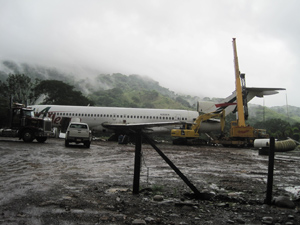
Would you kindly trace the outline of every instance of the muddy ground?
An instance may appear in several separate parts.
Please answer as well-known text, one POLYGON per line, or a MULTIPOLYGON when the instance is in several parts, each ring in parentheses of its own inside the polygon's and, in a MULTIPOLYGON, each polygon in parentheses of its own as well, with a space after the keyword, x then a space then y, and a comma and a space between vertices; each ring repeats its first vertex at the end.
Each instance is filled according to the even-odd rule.
POLYGON ((259 155, 257 150, 203 146, 175 146, 168 144, 158 144, 158 146, 187 177, 201 193, 205 193, 210 196, 210 200, 197 200, 192 198, 191 190, 165 162, 150 145, 142 144, 143 157, 142 163, 139 195, 132 195, 134 167, 134 145, 120 145, 110 142, 93 142, 89 150, 81 145, 65 148, 63 140, 49 139, 46 143, 42 144, 36 142, 27 144, 16 139, 0 138, 0 224, 180 224, 300 224, 299 196, 300 150, 283 153, 276 153, 273 192, 273 197, 287 194, 297 206, 293 209, 285 208, 272 205, 263 204, 266 197, 266 186, 268 166, 268 157, 259 155))

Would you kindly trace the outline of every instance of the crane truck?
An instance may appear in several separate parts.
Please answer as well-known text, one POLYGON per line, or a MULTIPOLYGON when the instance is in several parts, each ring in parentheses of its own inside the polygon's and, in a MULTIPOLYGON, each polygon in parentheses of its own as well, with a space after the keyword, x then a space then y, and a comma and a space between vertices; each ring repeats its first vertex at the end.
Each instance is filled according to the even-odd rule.
POLYGON ((224 135, 225 119, 225 115, 224 110, 217 113, 215 112, 199 115, 192 125, 184 125, 185 127, 178 129, 172 129, 171 136, 178 139, 173 140, 173 144, 186 144, 190 138, 191 139, 200 138, 199 129, 202 122, 206 120, 210 120, 214 118, 219 118, 221 125, 221 133, 220 138, 216 139, 210 141, 211 144, 221 144, 224 146, 253 146, 254 140, 260 138, 268 138, 266 130, 262 129, 256 129, 252 126, 246 125, 245 120, 248 116, 247 102, 246 98, 245 79, 245 74, 240 74, 237 53, 236 44, 236 40, 237 39, 233 38, 233 44, 234 62, 236 94, 237 116, 237 120, 231 122, 230 133, 229 137, 224 135))
POLYGON ((23 139, 24 142, 32 142, 35 138, 39 143, 44 143, 47 139, 49 137, 53 135, 52 128, 52 120, 48 117, 39 118, 34 115, 33 109, 27 108, 22 104, 15 103, 9 108, 8 123, 5 128, 0 129, 0 136, 7 137, 19 137, 19 139, 23 139))

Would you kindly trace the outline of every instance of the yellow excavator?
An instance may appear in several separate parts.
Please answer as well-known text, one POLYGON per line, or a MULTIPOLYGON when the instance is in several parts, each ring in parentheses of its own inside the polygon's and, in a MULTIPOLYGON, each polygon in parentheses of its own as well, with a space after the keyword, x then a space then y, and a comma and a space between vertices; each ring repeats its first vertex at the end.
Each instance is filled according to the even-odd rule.
MULTIPOLYGON (((178 129, 172 129, 171 132, 171 136, 175 138, 178 138, 173 140, 173 144, 187 144, 193 140, 201 138, 200 137, 200 132, 199 132, 202 122, 214 119, 219 119, 221 124, 221 131, 223 131, 225 127, 225 112, 224 110, 219 113, 215 112, 208 113, 200 115, 196 119, 193 124, 184 124, 182 128, 178 129)), ((203 144, 202 141, 201 144, 203 144)))
POLYGON ((190 125, 186 124, 184 128, 180 129, 172 129, 171 136, 179 139, 173 141, 174 144, 185 144, 183 140, 186 140, 186 144, 189 139, 194 139, 200 137, 199 130, 202 122, 213 119, 218 118, 220 119, 221 127, 221 132, 222 134, 219 139, 212 140, 211 143, 214 144, 221 144, 225 146, 249 146, 253 145, 255 139, 260 138, 268 138, 268 135, 266 134, 266 130, 260 129, 256 129, 252 126, 246 125, 245 120, 245 116, 248 116, 247 106, 247 102, 245 98, 243 98, 243 92, 241 82, 241 77, 244 85, 245 85, 244 74, 240 74, 237 53, 236 44, 236 40, 234 37, 233 40, 234 66, 235 72, 236 88, 237 120, 231 122, 230 135, 226 136, 223 135, 225 124, 225 114, 224 110, 218 113, 214 112, 200 115, 195 121, 194 124, 190 125))

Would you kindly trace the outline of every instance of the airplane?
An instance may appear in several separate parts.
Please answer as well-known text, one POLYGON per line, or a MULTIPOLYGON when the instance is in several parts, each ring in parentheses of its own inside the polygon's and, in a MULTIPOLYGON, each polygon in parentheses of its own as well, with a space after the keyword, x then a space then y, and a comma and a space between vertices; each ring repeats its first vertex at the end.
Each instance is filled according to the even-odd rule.
MULTIPOLYGON (((64 121, 70 122, 71 119, 86 123, 87 123, 92 130, 102 133, 113 133, 120 134, 125 133, 131 128, 138 128, 148 133, 170 133, 173 128, 181 124, 192 124, 200 114, 215 112, 218 113, 225 109, 225 115, 235 111, 236 107, 236 95, 234 91, 231 95, 224 99, 222 103, 204 102, 198 102, 197 111, 188 110, 166 109, 133 108, 109 107, 81 106, 55 105, 33 105, 27 106, 33 108, 37 116, 47 116, 52 118, 53 126, 60 129, 63 125, 64 121)), ((246 102, 250 101, 253 97, 262 97, 265 95, 270 95, 277 94, 279 90, 286 90, 283 88, 250 88, 246 87, 246 102)), ((204 133, 208 133, 213 131, 217 131, 221 129, 220 120, 216 119, 211 119, 202 123, 199 132, 204 133)))

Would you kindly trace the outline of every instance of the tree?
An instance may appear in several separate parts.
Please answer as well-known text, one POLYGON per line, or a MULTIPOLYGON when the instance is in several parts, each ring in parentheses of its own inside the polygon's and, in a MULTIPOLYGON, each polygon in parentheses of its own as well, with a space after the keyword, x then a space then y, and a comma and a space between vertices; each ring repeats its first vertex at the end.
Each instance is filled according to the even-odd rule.
POLYGON ((255 128, 262 128, 266 129, 268 134, 278 139, 286 139, 291 133, 291 128, 290 124, 286 121, 279 119, 275 118, 277 119, 269 119, 264 122, 259 122, 254 125, 255 128))
POLYGON ((8 107, 11 99, 11 97, 14 102, 18 102, 24 104, 30 104, 34 103, 37 98, 36 94, 35 93, 34 88, 40 80, 35 80, 35 82, 32 82, 31 78, 23 74, 10 74, 7 79, 5 83, 0 81, 0 97, 2 102, 5 102, 6 107, 8 107))
POLYGON ((43 104, 69 105, 83 105, 81 106, 88 105, 88 104, 93 105, 93 102, 86 97, 82 95, 83 94, 79 91, 73 90, 75 86, 72 86, 61 81, 55 80, 42 80, 35 88, 35 92, 40 96, 44 95, 45 97, 42 103, 43 104))

